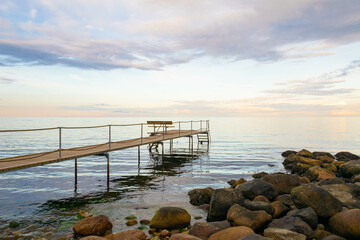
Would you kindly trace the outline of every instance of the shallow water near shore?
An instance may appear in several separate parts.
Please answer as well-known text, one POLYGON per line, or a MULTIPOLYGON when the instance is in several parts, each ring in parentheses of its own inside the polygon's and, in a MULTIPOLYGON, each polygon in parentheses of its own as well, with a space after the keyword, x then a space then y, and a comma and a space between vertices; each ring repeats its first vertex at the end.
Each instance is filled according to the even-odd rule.
MULTIPOLYGON (((28 228, 29 232, 36 231, 54 233, 53 238, 69 233, 74 222, 78 221, 77 212, 81 209, 97 214, 105 214, 114 222, 114 232, 130 229, 125 224, 125 217, 134 213, 139 219, 150 219, 158 208, 166 205, 183 207, 189 211, 192 216, 206 217, 206 212, 188 203, 187 192, 194 188, 211 187, 216 188, 228 186, 227 181, 243 177, 249 179, 253 173, 262 171, 271 172, 284 171, 282 164, 283 159, 280 154, 287 149, 299 150, 305 148, 311 151, 328 151, 334 154, 340 151, 349 151, 360 155, 360 118, 211 118, 210 122, 211 144, 198 144, 195 137, 193 153, 189 149, 188 138, 174 140, 174 150, 170 156, 168 141, 165 145, 165 155, 164 159, 156 155, 151 155, 145 146, 141 146, 141 163, 138 169, 137 148, 123 150, 110 153, 110 184, 107 188, 106 158, 102 156, 83 157, 78 160, 78 180, 76 186, 74 179, 74 160, 67 161, 0 174, 0 230, 5 234, 10 233, 5 231, 10 221, 17 221, 21 225, 15 230, 28 228)), ((0 133, 0 158, 43 151, 57 150, 58 131, 15 133, 0 133)), ((64 126, 85 126, 101 124, 120 124, 145 122, 150 119, 132 118, 0 118, 2 129, 16 129, 64 126)), ((63 133, 63 148, 107 142, 107 129, 95 129, 91 130, 68 130, 63 133)), ((135 127, 113 129, 113 141, 139 137, 139 129, 135 127)))

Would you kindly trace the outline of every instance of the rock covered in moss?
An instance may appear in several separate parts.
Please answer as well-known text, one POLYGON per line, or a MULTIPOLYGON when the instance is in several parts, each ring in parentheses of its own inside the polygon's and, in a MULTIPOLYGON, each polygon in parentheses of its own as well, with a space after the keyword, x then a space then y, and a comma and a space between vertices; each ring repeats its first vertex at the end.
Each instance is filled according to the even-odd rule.
POLYGON ((333 172, 319 166, 312 166, 305 172, 305 176, 309 178, 310 181, 319 181, 327 179, 336 178, 336 176, 333 172))
POLYGON ((313 154, 309 151, 305 149, 303 149, 301 150, 295 154, 302 157, 313 158, 313 154))
POLYGON ((211 222, 212 221, 216 221, 225 220, 227 212, 232 205, 237 204, 244 205, 244 199, 243 195, 241 191, 237 189, 230 189, 225 188, 221 189, 218 189, 214 190, 211 200, 207 220, 211 222))
POLYGON ((343 177, 347 177, 350 178, 356 175, 360 174, 360 160, 353 160, 348 162, 344 164, 343 164, 339 167, 339 171, 340 171, 343 177))
POLYGON ((321 217, 329 217, 341 211, 342 209, 340 201, 327 191, 312 184, 307 184, 294 188, 291 192, 291 196, 294 203, 298 208, 302 208, 309 207, 313 208, 317 215, 321 217))
POLYGON ((254 230, 255 231, 263 229, 271 220, 272 216, 268 214, 264 211, 263 210, 257 211, 252 211, 245 208, 237 204, 234 204, 229 210, 227 214, 227 219, 231 224, 233 226, 245 226, 250 228, 254 230))
POLYGON ((338 213, 332 216, 329 220, 329 225, 332 231, 347 239, 360 239, 360 209, 351 209, 353 210, 349 210, 338 213))
POLYGON ((335 158, 331 153, 327 152, 321 152, 315 151, 312 153, 313 157, 314 157, 318 159, 320 159, 322 157, 327 157, 332 159, 336 159, 335 158))
POLYGON ((338 152, 335 156, 338 161, 347 161, 345 162, 352 160, 360 160, 360 157, 359 156, 349 152, 343 151, 342 152, 338 152))
POLYGON ((185 209, 177 207, 161 207, 156 213, 151 220, 149 224, 150 228, 163 229, 177 229, 184 228, 190 225, 191 217, 190 215, 185 209))
POLYGON ((111 230, 113 226, 108 217, 104 215, 100 215, 98 216, 86 218, 76 223, 73 227, 73 231, 77 234, 83 236, 95 235, 96 236, 103 236, 107 231, 111 230))
POLYGON ((188 192, 189 198, 190 198, 190 202, 192 205, 199 206, 203 204, 209 204, 210 202, 213 191, 213 189, 209 187, 208 188, 200 189, 194 189, 188 192))

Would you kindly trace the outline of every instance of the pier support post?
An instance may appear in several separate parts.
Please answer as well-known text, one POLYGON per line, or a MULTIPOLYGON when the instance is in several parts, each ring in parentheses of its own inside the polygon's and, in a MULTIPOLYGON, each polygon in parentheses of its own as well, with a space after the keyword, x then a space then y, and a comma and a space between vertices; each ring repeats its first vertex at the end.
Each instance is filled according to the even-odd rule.
POLYGON ((164 156, 164 144, 165 143, 161 142, 162 148, 162 159, 164 156))
POLYGON ((105 155, 107 159, 107 192, 109 191, 110 177, 110 164, 109 159, 109 155, 108 153, 106 154, 105 155))
POLYGON ((77 190, 77 158, 75 158, 75 163, 74 161, 75 165, 74 168, 75 166, 75 184, 74 191, 76 194, 77 190))
POLYGON ((138 168, 140 168, 140 146, 138 146, 138 168))

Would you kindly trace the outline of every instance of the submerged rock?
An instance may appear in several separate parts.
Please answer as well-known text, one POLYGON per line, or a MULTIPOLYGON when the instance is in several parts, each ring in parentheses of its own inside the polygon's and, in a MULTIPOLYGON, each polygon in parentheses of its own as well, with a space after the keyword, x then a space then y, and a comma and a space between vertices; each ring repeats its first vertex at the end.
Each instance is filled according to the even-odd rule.
POLYGON ((281 240, 306 240, 306 236, 304 234, 300 234, 296 232, 290 230, 278 228, 275 228, 271 227, 264 230, 264 236, 270 238, 270 239, 281 240))
POLYGON ((149 224, 150 228, 163 229, 178 229, 187 227, 190 223, 191 217, 190 215, 185 209, 177 207, 161 207, 156 213, 151 220, 149 224))
POLYGON ((250 228, 254 230, 255 231, 263 229, 266 225, 268 223, 271 221, 272 217, 264 211, 263 210, 259 211, 252 211, 240 206, 241 205, 235 204, 229 210, 227 214, 227 219, 231 224, 233 226, 245 226, 250 228))
POLYGON ((87 236, 91 235, 102 236, 109 230, 111 230, 113 226, 108 217, 104 215, 100 215, 98 216, 86 218, 76 223, 73 227, 73 231, 77 234, 83 236, 87 236))
POLYGON ((236 240, 242 237, 252 234, 254 234, 254 231, 250 228, 243 226, 238 226, 236 227, 231 227, 227 229, 220 231, 210 236, 209 240, 236 240))
POLYGON ((213 191, 213 189, 209 187, 208 188, 200 189, 194 189, 188 192, 189 198, 190 198, 190 202, 192 205, 199 206, 203 204, 209 204, 210 202, 213 191))
POLYGON ((360 239, 360 209, 351 209, 353 210, 349 210, 338 213, 332 216, 329 220, 329 225, 332 231, 347 239, 360 239))
POLYGON ((229 189, 223 188, 225 189, 218 189, 214 190, 211 200, 207 220, 211 222, 212 221, 217 221, 224 220, 226 219, 226 215, 229 209, 232 205, 237 204, 244 205, 244 199, 241 191, 237 189, 229 189))
POLYGON ((342 209, 340 201, 327 191, 315 186, 312 184, 307 184, 294 188, 291 192, 291 196, 294 203, 298 208, 302 208, 309 207, 313 208, 317 215, 321 217, 329 217, 341 211, 342 209))
POLYGON ((273 185, 272 184, 259 179, 254 179, 254 180, 244 183, 236 187, 236 189, 241 191, 245 197, 251 200, 253 200, 256 196, 260 195, 264 196, 270 200, 276 197, 277 193, 277 192, 273 185))

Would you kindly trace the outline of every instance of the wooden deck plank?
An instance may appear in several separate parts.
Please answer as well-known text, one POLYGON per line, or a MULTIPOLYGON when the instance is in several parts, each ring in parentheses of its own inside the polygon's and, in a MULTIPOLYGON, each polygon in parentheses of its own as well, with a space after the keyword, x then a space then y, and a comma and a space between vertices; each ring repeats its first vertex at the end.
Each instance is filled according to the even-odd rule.
POLYGON ((169 130, 165 135, 159 135, 144 137, 141 142, 141 138, 132 139, 119 141, 115 142, 111 142, 111 146, 109 149, 109 143, 100 144, 96 145, 92 145, 61 150, 61 159, 59 159, 59 151, 45 152, 26 155, 4 158, 0 158, 0 172, 4 172, 11 171, 23 168, 27 168, 62 161, 98 154, 113 151, 144 145, 151 143, 163 141, 197 134, 206 132, 207 131, 195 130, 181 130, 180 132, 177 130, 169 130))

